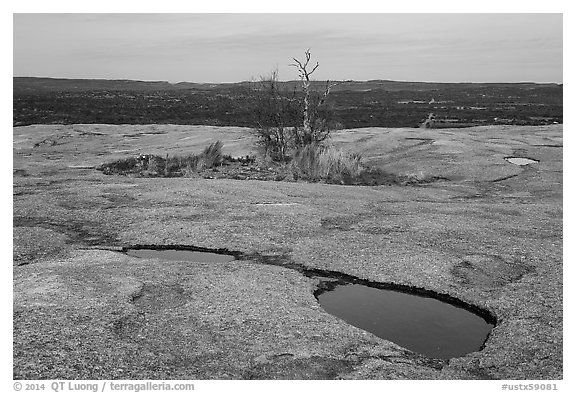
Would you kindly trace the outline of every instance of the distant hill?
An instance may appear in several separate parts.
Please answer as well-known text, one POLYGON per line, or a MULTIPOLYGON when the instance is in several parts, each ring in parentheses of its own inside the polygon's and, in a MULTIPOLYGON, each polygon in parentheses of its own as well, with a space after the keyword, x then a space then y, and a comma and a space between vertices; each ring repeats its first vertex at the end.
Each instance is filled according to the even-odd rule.
MULTIPOLYGON (((207 83, 89 79, 69 79, 18 77, 13 79, 13 126, 36 124, 182 124, 257 127, 255 115, 261 108, 255 90, 259 82, 207 83)), ((335 127, 349 128, 370 127, 416 127, 433 114, 436 125, 443 124, 451 127, 496 124, 535 125, 563 123, 563 84, 513 83, 440 83, 370 80, 366 81, 342 81, 333 88, 324 108, 335 127)), ((300 80, 279 82, 288 97, 295 90, 295 94, 302 97, 300 80)), ((326 87, 326 81, 314 81, 312 88, 321 91, 326 87)))
MULTIPOLYGON (((197 83, 189 82, 171 83, 163 81, 111 80, 103 79, 74 79, 52 78, 22 77, 13 77, 13 92, 24 93, 86 91, 153 91, 198 90, 216 90, 251 87, 258 84, 258 82, 217 83, 197 83)), ((359 92, 375 90, 390 91, 429 91, 450 89, 512 88, 526 90, 555 87, 562 87, 562 84, 548 83, 448 83, 422 82, 413 82, 382 80, 356 81, 351 80, 347 81, 335 81, 339 83, 332 91, 355 91, 359 92)), ((279 83, 287 90, 300 89, 300 81, 284 81, 279 83)), ((313 81, 313 88, 321 89, 325 86, 326 81, 313 81)))
POLYGON ((15 92, 28 92, 32 93, 37 92, 70 91, 92 91, 96 90, 123 91, 148 91, 169 90, 174 89, 173 85, 168 82, 153 82, 126 80, 87 79, 71 79, 49 78, 23 77, 13 77, 13 88, 15 92))

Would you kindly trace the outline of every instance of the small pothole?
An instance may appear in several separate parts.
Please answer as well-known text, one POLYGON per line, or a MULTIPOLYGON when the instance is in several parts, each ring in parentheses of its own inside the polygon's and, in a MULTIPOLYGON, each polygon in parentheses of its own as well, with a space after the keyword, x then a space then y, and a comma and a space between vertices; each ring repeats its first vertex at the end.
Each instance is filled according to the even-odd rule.
POLYGON ((176 261, 199 262, 229 262, 236 258, 232 255, 214 253, 198 251, 182 250, 166 249, 162 250, 144 249, 130 249, 126 251, 127 255, 139 258, 158 259, 176 261))
POLYGON ((540 161, 524 157, 505 157, 505 160, 511 163, 519 166, 523 166, 531 164, 537 163, 540 161))

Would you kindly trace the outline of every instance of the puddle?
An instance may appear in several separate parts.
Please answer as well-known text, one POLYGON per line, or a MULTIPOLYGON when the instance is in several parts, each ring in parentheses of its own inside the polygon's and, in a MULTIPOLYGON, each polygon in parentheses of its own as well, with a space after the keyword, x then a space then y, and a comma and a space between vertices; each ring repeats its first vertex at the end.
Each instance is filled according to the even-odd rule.
POLYGON ((127 255, 139 258, 158 259, 176 261, 199 262, 229 262, 236 258, 232 255, 218 253, 201 251, 189 250, 165 249, 129 249, 125 251, 127 255))
POLYGON ((391 341, 405 348, 432 358, 446 359, 463 356, 469 353, 481 350, 493 326, 483 318, 467 310, 436 299, 392 290, 375 288, 359 284, 337 285, 332 288, 320 292, 317 296, 320 305, 329 313, 340 318, 354 326, 370 332, 381 338, 391 341))
POLYGON ((505 160, 513 164, 521 166, 537 163, 540 161, 522 157, 506 157, 505 160))

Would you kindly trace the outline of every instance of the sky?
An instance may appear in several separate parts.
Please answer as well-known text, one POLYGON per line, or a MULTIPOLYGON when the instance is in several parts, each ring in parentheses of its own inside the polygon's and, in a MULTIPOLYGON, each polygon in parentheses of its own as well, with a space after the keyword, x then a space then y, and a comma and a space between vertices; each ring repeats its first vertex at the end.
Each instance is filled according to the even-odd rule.
POLYGON ((297 70, 289 65, 294 57, 301 60, 309 47, 313 61, 321 64, 313 76, 319 80, 359 80, 382 79, 410 81, 447 82, 563 82, 563 14, 392 14, 388 13, 306 14, 34 14, 16 13, 13 17, 13 76, 150 80, 200 82, 204 83, 235 82, 261 78, 277 68, 281 81, 298 79, 297 70))

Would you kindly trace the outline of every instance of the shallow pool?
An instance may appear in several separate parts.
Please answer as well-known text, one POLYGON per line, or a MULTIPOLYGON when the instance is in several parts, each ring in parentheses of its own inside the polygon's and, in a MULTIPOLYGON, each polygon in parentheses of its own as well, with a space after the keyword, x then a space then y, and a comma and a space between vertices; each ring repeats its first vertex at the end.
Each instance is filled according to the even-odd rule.
POLYGON ((462 356, 481 349, 493 326, 483 318, 470 311, 436 299, 392 290, 380 289, 358 284, 337 285, 334 289, 325 291, 317 295, 318 301, 327 312, 344 320, 353 325, 406 348, 429 357, 445 359, 462 356))

